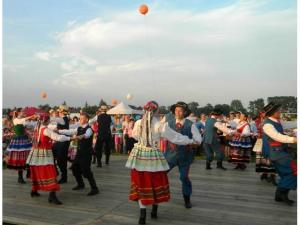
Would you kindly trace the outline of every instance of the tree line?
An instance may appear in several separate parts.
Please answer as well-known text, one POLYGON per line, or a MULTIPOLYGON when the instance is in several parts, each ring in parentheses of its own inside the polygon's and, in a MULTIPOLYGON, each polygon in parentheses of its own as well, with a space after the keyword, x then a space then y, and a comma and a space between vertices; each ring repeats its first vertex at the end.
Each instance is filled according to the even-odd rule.
MULTIPOLYGON (((230 111, 239 111, 247 113, 251 116, 256 116, 263 109, 265 105, 272 101, 273 102, 278 103, 282 105, 282 111, 292 113, 297 113, 297 98, 293 96, 276 96, 272 97, 268 97, 266 103, 263 98, 259 98, 255 100, 249 102, 248 107, 244 107, 240 99, 236 99, 232 100, 230 104, 219 104, 213 105, 209 103, 204 106, 200 106, 198 102, 194 101, 188 103, 190 109, 196 116, 200 116, 202 113, 207 115, 211 113, 214 107, 218 107, 222 111, 224 115, 228 115, 230 111)), ((83 107, 75 107, 69 106, 70 113, 77 113, 81 110, 91 115, 94 115, 99 107, 99 106, 104 105, 110 105, 102 99, 101 99, 98 105, 89 105, 87 101, 85 103, 83 107)), ((51 108, 56 110, 59 106, 54 106, 52 107, 48 104, 44 104, 37 107, 45 111, 49 111, 51 108)), ((171 106, 160 106, 159 111, 163 114, 168 113, 171 106)), ((3 109, 3 114, 6 115, 11 111, 15 109, 11 109, 5 108, 7 109, 3 109)), ((134 109, 142 109, 142 106, 129 105, 134 109)), ((65 101, 62 104, 68 105, 65 101)))

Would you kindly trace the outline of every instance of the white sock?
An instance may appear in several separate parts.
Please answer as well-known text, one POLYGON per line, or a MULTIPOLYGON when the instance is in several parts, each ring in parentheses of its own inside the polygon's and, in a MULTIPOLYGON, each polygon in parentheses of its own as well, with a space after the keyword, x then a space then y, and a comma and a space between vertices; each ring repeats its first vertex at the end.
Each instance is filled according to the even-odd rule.
POLYGON ((141 209, 146 208, 146 206, 142 204, 141 200, 138 200, 139 206, 141 209))

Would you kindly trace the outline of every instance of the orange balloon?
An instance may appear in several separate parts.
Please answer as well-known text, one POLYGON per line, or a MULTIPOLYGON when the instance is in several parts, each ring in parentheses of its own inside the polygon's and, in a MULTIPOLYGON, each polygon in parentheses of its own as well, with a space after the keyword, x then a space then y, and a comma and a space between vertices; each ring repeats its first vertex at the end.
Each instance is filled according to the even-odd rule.
POLYGON ((117 105, 118 104, 118 100, 116 99, 112 99, 112 105, 117 105))
POLYGON ((48 95, 44 92, 42 92, 41 95, 42 98, 46 98, 47 96, 48 95))
POLYGON ((141 5, 139 9, 139 12, 144 15, 148 13, 148 6, 146 5, 141 5))

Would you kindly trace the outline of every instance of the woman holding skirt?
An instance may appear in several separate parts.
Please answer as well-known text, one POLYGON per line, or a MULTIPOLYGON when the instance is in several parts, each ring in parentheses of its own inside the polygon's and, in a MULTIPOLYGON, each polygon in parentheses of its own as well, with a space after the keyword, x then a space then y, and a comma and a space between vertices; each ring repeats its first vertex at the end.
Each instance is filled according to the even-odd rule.
POLYGON ((37 126, 35 130, 34 137, 33 147, 29 154, 27 159, 27 163, 30 169, 30 177, 32 184, 31 197, 37 197, 41 195, 37 192, 40 190, 50 192, 48 199, 49 203, 53 203, 58 205, 63 204, 56 198, 56 192, 60 190, 60 186, 57 182, 57 174, 56 169, 54 164, 54 160, 52 150, 52 140, 57 141, 70 141, 71 138, 63 135, 59 135, 52 130, 47 127, 50 121, 50 117, 47 115, 41 115, 37 126))
POLYGON ((160 122, 156 115, 158 108, 158 103, 151 101, 144 106, 145 113, 141 120, 138 120, 135 124, 131 135, 138 141, 134 146, 129 156, 126 167, 131 169, 131 185, 129 199, 133 201, 138 201, 140 208, 140 213, 139 224, 146 224, 146 205, 152 205, 151 218, 156 219, 157 215, 158 204, 160 203, 169 201, 170 197, 169 184, 167 174, 169 167, 167 162, 163 154, 159 148, 160 142, 160 138, 165 138, 175 144, 192 144, 193 140, 186 136, 184 136, 170 129, 166 123, 164 124, 160 122))

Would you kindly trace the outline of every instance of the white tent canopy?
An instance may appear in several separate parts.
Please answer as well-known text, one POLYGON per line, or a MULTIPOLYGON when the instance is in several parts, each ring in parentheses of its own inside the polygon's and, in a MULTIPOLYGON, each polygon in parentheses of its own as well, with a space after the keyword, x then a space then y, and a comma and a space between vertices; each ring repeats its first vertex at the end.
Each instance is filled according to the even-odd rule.
POLYGON ((135 110, 130 107, 122 102, 120 102, 120 103, 111 109, 107 111, 107 114, 111 115, 126 114, 143 114, 143 111, 139 110, 135 110))

